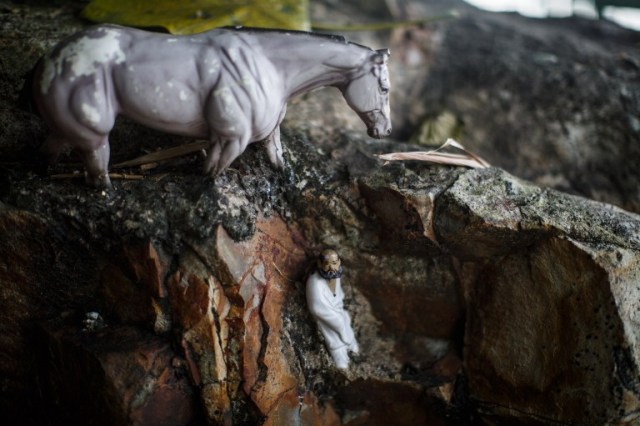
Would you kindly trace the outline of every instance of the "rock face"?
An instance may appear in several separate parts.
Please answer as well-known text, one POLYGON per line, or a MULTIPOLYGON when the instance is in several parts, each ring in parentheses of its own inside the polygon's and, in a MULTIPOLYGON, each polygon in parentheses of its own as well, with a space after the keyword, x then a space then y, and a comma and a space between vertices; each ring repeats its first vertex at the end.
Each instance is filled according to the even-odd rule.
MULTIPOLYGON (((528 424, 635 424, 640 410, 639 359, 640 217, 619 208, 530 184, 499 169, 470 170, 417 163, 383 165, 373 154, 416 148, 393 142, 370 142, 344 113, 344 100, 327 92, 297 100, 283 130, 286 170, 273 171, 261 146, 251 147, 222 175, 212 180, 193 173, 203 160, 196 155, 125 171, 140 180, 115 180, 115 190, 103 194, 70 179, 53 179, 39 172, 31 150, 45 133, 41 122, 18 109, 16 91, 27 66, 58 33, 45 19, 34 42, 21 22, 25 16, 46 16, 52 10, 13 5, 3 16, 2 40, 15 67, 1 69, 2 121, 13 123, 0 134, 0 339, 0 411, 8 424, 184 425, 227 424, 303 425, 528 424), (305 304, 304 282, 317 253, 326 246, 338 248, 343 259, 346 302, 361 349, 346 373, 336 370, 305 304), (87 314, 101 321, 87 323, 87 314)), ((114 157, 125 159, 182 141, 121 122, 113 134, 114 157)), ((463 91, 445 97, 455 115, 477 110, 473 95, 463 91)), ((482 142, 483 127, 475 118, 464 122, 469 133, 482 142)), ((67 157, 47 174, 74 172, 73 157, 67 157)), ((63 29, 81 25, 57 9, 63 29)), ((440 75, 443 57, 432 63, 433 77, 440 75)), ((436 31, 460 32, 457 21, 436 31)), ((472 33, 487 28, 470 25, 472 33)))
POLYGON ((467 316, 464 350, 464 366, 469 379, 469 387, 480 409, 491 415, 505 419, 543 423, 594 424, 621 424, 636 418, 639 385, 637 368, 638 330, 637 313, 640 309, 638 296, 640 267, 638 263, 639 233, 637 216, 589 201, 541 189, 495 171, 468 172, 461 177, 441 199, 436 216, 442 241, 455 248, 462 260, 473 263, 473 279, 464 285, 467 316), (473 241, 478 244, 470 247, 467 241, 473 241))
POLYGON ((87 424, 184 425, 191 424, 196 418, 195 392, 183 364, 173 351, 166 340, 134 328, 120 326, 107 328, 94 334, 63 326, 45 329, 48 357, 43 362, 43 390, 50 399, 50 419, 61 424, 87 424))
MULTIPOLYGON (((609 22, 577 18, 533 19, 517 15, 482 12, 461 6, 461 17, 424 29, 396 30, 397 45, 391 47, 398 68, 395 76, 405 75, 406 91, 393 100, 403 114, 395 114, 394 127, 428 144, 438 146, 448 137, 453 137, 494 165, 541 185, 570 192, 639 212, 639 174, 635 165, 640 159, 640 105, 638 76, 640 72, 640 34, 609 22)), ((412 20, 421 12, 434 17, 444 8, 436 0, 419 8, 417 2, 408 2, 412 20)), ((447 9, 458 2, 449 2, 447 9)))

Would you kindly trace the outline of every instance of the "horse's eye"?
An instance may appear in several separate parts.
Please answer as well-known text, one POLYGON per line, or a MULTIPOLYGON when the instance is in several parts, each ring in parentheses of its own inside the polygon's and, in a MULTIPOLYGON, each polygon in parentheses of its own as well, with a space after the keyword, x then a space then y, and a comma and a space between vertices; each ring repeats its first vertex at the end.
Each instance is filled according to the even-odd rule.
POLYGON ((380 89, 381 93, 386 94, 389 92, 389 87, 383 86, 381 86, 380 89))

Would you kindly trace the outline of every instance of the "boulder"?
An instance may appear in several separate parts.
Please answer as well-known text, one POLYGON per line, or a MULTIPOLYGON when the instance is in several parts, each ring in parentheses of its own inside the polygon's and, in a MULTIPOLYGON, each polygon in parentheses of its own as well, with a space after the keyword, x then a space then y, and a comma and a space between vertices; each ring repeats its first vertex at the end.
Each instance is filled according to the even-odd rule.
MULTIPOLYGON (((107 325, 98 330, 90 330, 74 325, 51 321, 42 330, 45 357, 40 360, 42 373, 39 377, 42 395, 47 404, 48 418, 59 424, 85 424, 108 425, 119 424, 142 425, 190 425, 199 418, 194 398, 194 389, 188 378, 184 364, 171 348, 167 340, 133 327, 107 325)), ((30 422, 34 417, 23 416, 23 421, 30 422)))
POLYGON ((638 378, 638 299, 640 231, 640 217, 614 207, 540 188, 496 170, 466 172, 440 199, 436 211, 436 228, 443 243, 455 249, 461 260, 475 266, 464 282, 464 296, 467 316, 464 343, 464 366, 470 393, 484 415, 521 423, 622 424, 637 420, 640 385, 638 378))

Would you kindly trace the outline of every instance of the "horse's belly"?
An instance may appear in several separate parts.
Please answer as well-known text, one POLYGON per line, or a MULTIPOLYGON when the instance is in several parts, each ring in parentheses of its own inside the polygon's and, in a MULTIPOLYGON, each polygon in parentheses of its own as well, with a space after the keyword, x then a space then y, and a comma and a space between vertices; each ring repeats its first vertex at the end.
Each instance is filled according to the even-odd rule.
POLYGON ((263 113, 253 116, 252 129, 252 141, 259 141, 263 140, 271 135, 275 129, 280 123, 280 121, 283 117, 283 111, 286 105, 284 102, 279 102, 274 99, 262 99, 261 101, 265 103, 264 107, 259 109, 263 113))
POLYGON ((133 114, 121 114, 124 116, 140 124, 153 129, 171 134, 197 138, 209 139, 209 132, 207 124, 201 119, 197 119, 190 121, 172 121, 168 119, 160 120, 156 117, 140 116, 133 114))
POLYGON ((278 124, 279 123, 275 120, 271 122, 262 126, 261 126, 259 130, 254 130, 252 134, 252 142, 260 141, 266 139, 275 129, 278 124))
POLYGON ((120 112, 122 115, 138 123, 150 128, 172 134, 180 135, 198 138, 208 138, 208 127, 201 114, 186 115, 184 113, 172 115, 167 110, 161 111, 155 108, 139 111, 130 107, 128 110, 120 112))
POLYGON ((174 134, 196 137, 204 137, 208 136, 200 94, 190 88, 196 85, 183 80, 159 77, 141 67, 129 66, 134 69, 120 70, 114 73, 114 84, 117 88, 119 109, 120 114, 148 127, 174 134))

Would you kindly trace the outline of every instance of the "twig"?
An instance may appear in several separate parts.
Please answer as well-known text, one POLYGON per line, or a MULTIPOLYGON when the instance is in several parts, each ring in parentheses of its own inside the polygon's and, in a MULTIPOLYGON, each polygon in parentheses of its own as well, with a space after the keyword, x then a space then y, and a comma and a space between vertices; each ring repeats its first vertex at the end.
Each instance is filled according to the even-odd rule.
POLYGON ((150 170, 155 168, 158 167, 159 164, 157 162, 153 162, 151 163, 147 163, 140 165, 140 169, 143 171, 150 170))
POLYGON ((183 145, 155 152, 138 157, 134 159, 113 165, 112 168, 117 168, 132 167, 150 163, 166 160, 196 152, 208 147, 211 143, 208 141, 199 141, 192 143, 183 145))
POLYGON ((154 175, 152 178, 154 181, 159 182, 171 174, 167 173, 161 173, 163 174, 154 175))
MULTIPOLYGON (((140 180, 144 178, 144 176, 140 175, 127 174, 119 173, 109 173, 108 175, 111 179, 130 180, 140 180)), ((54 180, 71 179, 80 178, 84 178, 84 174, 80 173, 66 173, 62 174, 55 174, 50 176, 50 179, 54 180)))

